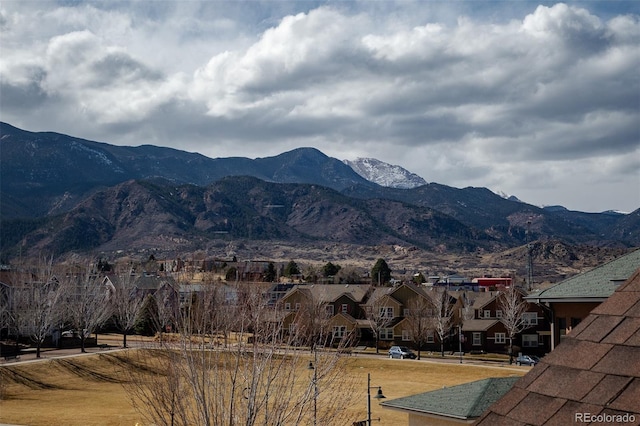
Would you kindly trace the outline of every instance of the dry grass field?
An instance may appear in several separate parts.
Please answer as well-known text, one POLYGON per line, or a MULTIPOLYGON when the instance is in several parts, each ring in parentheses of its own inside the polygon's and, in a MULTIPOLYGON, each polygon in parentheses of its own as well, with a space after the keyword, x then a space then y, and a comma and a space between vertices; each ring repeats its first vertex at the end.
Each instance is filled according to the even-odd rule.
MULTIPOLYGON (((0 366, 1 390, 4 398, 0 401, 0 423, 24 425, 143 425, 142 417, 135 411, 121 382, 124 367, 117 361, 119 351, 100 354, 92 354, 79 357, 50 359, 32 363, 0 366)), ((346 374, 356 381, 356 391, 362 395, 354 395, 356 403, 348 409, 354 418, 365 419, 367 403, 367 373, 371 374, 371 386, 381 386, 387 400, 489 377, 500 377, 525 374, 528 369, 515 367, 477 365, 408 360, 391 360, 381 357, 354 356, 342 358, 346 374)), ((372 399, 372 417, 381 419, 380 425, 396 425, 407 424, 407 415, 379 407, 377 400, 372 399)), ((300 375, 308 375, 309 371, 301 371, 300 375)), ((340 392, 338 388, 330 392, 340 392)))

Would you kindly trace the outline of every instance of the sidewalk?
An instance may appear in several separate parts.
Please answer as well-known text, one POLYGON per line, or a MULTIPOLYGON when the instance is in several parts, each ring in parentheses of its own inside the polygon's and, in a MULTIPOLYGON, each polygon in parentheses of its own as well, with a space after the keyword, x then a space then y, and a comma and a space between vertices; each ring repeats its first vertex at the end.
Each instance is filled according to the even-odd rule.
MULTIPOLYGON (((88 355, 122 349, 122 335, 112 334, 105 334, 103 335, 98 335, 98 346, 85 348, 86 352, 82 353, 80 348, 66 348, 62 349, 52 348, 41 348, 41 358, 36 358, 36 348, 31 348, 21 351, 19 358, 7 360, 3 357, 0 357, 0 366, 9 366, 23 363, 43 361, 49 359, 88 355)), ((128 336, 128 344, 139 341, 138 336, 128 336)))

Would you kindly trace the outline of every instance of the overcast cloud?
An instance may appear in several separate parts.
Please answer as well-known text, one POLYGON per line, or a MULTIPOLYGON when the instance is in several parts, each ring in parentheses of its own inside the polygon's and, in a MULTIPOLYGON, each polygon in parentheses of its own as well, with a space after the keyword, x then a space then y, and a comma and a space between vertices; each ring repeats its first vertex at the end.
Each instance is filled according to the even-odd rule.
POLYGON ((128 2, 66 1, 3 1, 0 5, 0 120, 30 131, 54 131, 118 145, 156 144, 201 153, 210 157, 244 156, 253 158, 271 156, 302 146, 312 146, 337 159, 372 157, 404 167, 430 181, 457 187, 478 186, 504 192, 536 205, 561 204, 573 210, 592 211, 616 210, 631 211, 640 208, 640 2, 634 1, 539 3, 524 1, 500 2, 370 1, 319 2, 143 1, 128 2))

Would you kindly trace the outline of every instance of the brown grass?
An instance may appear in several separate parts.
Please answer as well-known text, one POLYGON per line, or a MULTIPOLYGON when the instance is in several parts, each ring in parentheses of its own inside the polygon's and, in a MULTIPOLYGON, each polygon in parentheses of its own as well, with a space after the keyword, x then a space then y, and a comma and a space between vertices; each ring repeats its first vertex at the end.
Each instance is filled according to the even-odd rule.
MULTIPOLYGON (((143 425, 141 416, 134 410, 124 389, 119 381, 127 367, 113 354, 47 360, 35 363, 1 367, 0 371, 5 400, 0 401, 0 422, 25 425, 143 425)), ((380 386, 388 400, 490 377, 501 377, 524 374, 527 370, 522 368, 496 367, 461 364, 450 364, 428 361, 394 360, 356 356, 343 358, 347 374, 357 381, 355 403, 349 410, 353 417, 362 420, 366 419, 367 397, 367 373, 371 373, 371 386, 380 386)), ((381 408, 376 399, 372 399, 372 417, 381 419, 380 425, 406 424, 408 418, 405 414, 381 408)), ((309 374, 307 370, 299 374, 309 374)), ((330 392, 340 392, 338 388, 330 392)), ((372 396, 377 390, 372 389, 372 396)))

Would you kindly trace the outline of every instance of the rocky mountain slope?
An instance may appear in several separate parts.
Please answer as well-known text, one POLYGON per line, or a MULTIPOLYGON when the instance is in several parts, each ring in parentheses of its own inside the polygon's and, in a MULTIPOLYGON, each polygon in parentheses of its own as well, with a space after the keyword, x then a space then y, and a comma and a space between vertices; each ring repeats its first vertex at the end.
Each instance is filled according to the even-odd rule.
POLYGON ((485 188, 458 188, 432 183, 408 189, 384 187, 361 177, 351 167, 312 148, 301 148, 273 157, 253 159, 243 158, 208 158, 198 154, 151 146, 123 147, 84 140, 54 133, 30 133, 2 123, 0 127, 0 238, 0 249, 3 257, 28 251, 62 253, 83 251, 135 249, 144 250, 193 250, 223 241, 277 241, 284 245, 309 247, 327 244, 354 246, 396 245, 441 253, 479 253, 513 248, 534 240, 560 240, 570 244, 623 248, 640 245, 640 210, 628 215, 608 212, 599 214, 574 212, 563 209, 546 209, 502 198, 485 188))
POLYGON ((409 189, 428 184, 423 178, 399 166, 389 164, 373 158, 358 158, 355 160, 344 160, 344 163, 348 165, 357 173, 364 178, 381 186, 386 187, 404 189, 409 189))

